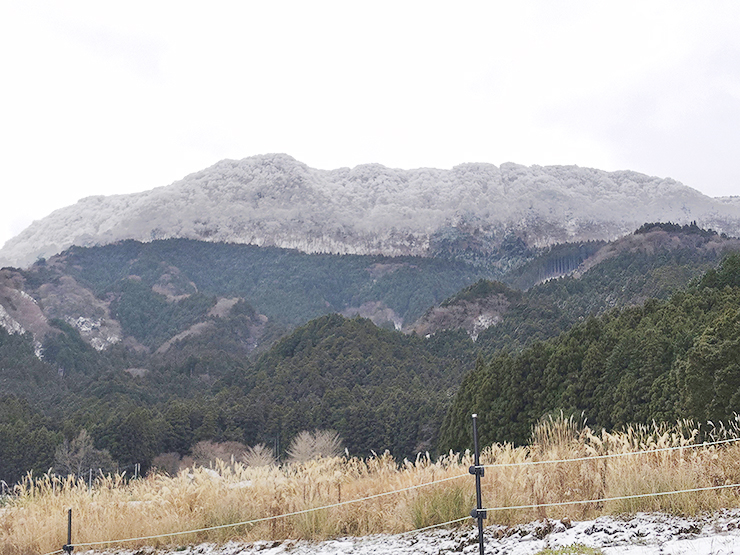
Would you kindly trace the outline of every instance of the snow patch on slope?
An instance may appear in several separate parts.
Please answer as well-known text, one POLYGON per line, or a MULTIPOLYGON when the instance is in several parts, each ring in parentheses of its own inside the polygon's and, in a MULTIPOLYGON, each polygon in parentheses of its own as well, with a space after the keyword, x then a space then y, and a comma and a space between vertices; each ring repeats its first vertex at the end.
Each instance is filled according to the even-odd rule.
POLYGON ((9 335, 18 334, 24 334, 25 330, 22 325, 10 316, 10 315, 2 305, 0 305, 0 325, 9 335))

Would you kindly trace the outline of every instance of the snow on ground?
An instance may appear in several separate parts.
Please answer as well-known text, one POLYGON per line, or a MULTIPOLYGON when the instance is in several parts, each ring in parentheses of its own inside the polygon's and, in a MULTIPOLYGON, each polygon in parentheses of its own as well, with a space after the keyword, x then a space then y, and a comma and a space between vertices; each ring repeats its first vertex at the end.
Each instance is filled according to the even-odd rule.
MULTIPOLYGON (((601 517, 595 520, 580 522, 542 521, 514 527, 490 526, 485 529, 485 553, 492 555, 533 555, 545 548, 554 548, 579 544, 600 549, 606 555, 676 555, 683 554, 710 555, 740 554, 740 510, 728 510, 698 518, 682 518, 659 514, 638 514, 628 519, 601 517)), ((253 543, 229 543, 219 546, 207 544, 182 548, 168 552, 149 549, 99 551, 88 555, 114 554, 119 555, 254 555, 408 555, 479 554, 477 530, 472 524, 453 530, 437 530, 399 535, 376 535, 359 538, 346 538, 317 542, 289 540, 283 541, 261 541, 253 543)))

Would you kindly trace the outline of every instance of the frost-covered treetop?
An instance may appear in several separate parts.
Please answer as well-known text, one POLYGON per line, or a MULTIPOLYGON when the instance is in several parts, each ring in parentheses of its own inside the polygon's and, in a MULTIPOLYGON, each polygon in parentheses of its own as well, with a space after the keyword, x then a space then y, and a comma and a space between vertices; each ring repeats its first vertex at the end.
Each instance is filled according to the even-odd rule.
POLYGON ((370 164, 332 170, 313 169, 285 154, 268 154, 237 160, 224 160, 167 186, 136 194, 88 197, 35 222, 0 249, 0 264, 22 266, 75 245, 87 246, 111 243, 123 239, 149 240, 175 237, 289 247, 311 252, 426 254, 432 233, 463 224, 496 233, 514 231, 531 243, 544 244, 565 240, 610 239, 632 231, 647 221, 696 222, 735 235, 740 231, 740 199, 712 199, 674 180, 651 177, 630 171, 609 172, 575 166, 523 166, 511 163, 502 164, 468 163, 447 170, 427 168, 405 170, 370 164))

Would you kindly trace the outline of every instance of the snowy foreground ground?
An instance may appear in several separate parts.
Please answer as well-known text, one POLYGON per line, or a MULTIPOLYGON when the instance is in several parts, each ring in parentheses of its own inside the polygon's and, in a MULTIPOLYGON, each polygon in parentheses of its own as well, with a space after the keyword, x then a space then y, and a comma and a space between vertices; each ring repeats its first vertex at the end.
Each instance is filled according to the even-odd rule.
MULTIPOLYGON (((507 528, 495 526, 486 527, 485 554, 532 555, 543 549, 579 544, 600 549, 606 555, 630 555, 685 554, 708 555, 740 554, 740 510, 728 510, 701 518, 688 519, 658 514, 640 514, 628 519, 603 517, 590 521, 567 523, 552 520, 507 528)), ((98 551, 94 554, 139 555, 155 554, 192 555, 332 555, 401 554, 437 555, 461 553, 474 555, 479 552, 477 530, 472 525, 453 530, 438 530, 400 535, 377 535, 359 538, 348 538, 319 542, 289 540, 281 542, 229 543, 219 546, 204 544, 170 552, 147 549, 98 551)))

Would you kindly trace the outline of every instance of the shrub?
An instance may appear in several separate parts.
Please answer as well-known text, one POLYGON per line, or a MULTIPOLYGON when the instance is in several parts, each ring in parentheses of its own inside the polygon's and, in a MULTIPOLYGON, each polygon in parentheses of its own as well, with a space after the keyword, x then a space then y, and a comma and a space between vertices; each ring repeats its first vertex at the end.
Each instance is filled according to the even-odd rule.
POLYGON ((248 448, 241 459, 245 465, 251 467, 274 466, 277 464, 277 460, 272 449, 263 444, 258 444, 248 448))
POLYGON ((287 452, 289 461, 295 463, 302 463, 319 458, 329 458, 338 456, 342 450, 342 440, 337 432, 332 430, 316 430, 313 432, 304 431, 300 433, 292 440, 287 452))

